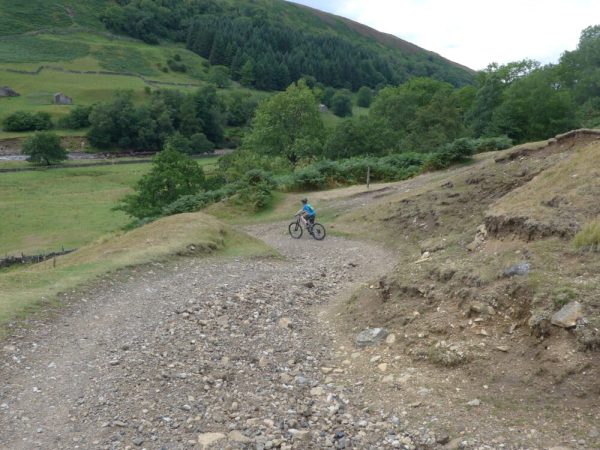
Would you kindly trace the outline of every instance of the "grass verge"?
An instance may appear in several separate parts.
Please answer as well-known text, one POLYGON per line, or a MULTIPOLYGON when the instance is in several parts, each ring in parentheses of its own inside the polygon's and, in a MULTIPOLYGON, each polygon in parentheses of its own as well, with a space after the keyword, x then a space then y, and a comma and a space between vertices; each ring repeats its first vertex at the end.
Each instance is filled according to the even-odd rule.
MULTIPOLYGON (((123 212, 111 210, 121 198, 129 192, 142 175, 150 169, 151 163, 131 164, 55 169, 0 174, 0 255, 25 253, 33 254, 61 248, 77 248, 126 225, 130 219, 123 212)), ((207 174, 218 158, 216 157, 198 159, 198 163, 207 168, 207 174)))
POLYGON ((214 254, 229 256, 272 256, 277 253, 261 241, 236 231, 212 217, 201 213, 189 213, 167 217, 137 229, 116 236, 106 237, 73 253, 30 266, 11 269, 0 272, 0 338, 8 332, 6 326, 8 322, 24 318, 46 306, 55 302, 59 293, 86 285, 101 276, 125 268, 168 259, 177 256, 203 256, 214 254))

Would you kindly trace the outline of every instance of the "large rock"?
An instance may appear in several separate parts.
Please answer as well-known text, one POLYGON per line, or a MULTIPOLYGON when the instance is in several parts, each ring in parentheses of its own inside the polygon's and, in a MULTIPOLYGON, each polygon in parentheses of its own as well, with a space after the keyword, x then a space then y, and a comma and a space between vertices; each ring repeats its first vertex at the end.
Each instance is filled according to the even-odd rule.
POLYGON ((544 312, 534 312, 528 321, 528 326, 530 327, 532 334, 538 337, 544 337, 550 334, 550 329, 551 327, 548 314, 544 312))
POLYGON ((3 86, 5 87, 0 88, 0 97, 16 97, 21 95, 15 91, 11 88, 7 86, 3 86))
POLYGON ((552 316, 551 321, 552 324, 563 328, 569 328, 577 326, 577 320, 583 318, 583 307, 578 301, 574 301, 564 306, 557 312, 552 316))
POLYGON ((377 345, 383 341, 388 335, 387 329, 379 328, 368 328, 359 333, 356 338, 356 345, 360 347, 371 346, 377 345))
POLYGON ((53 97, 53 102, 54 104, 63 105, 69 105, 73 104, 73 99, 69 97, 62 93, 55 93, 53 97))

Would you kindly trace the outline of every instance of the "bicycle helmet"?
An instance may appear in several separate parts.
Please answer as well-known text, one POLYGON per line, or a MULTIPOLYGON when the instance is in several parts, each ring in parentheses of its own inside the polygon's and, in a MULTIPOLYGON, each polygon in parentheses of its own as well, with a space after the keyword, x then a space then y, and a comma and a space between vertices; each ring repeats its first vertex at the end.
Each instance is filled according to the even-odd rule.
POLYGON ((308 199, 304 198, 300 201, 304 204, 308 203, 307 202, 307 200, 308 199))

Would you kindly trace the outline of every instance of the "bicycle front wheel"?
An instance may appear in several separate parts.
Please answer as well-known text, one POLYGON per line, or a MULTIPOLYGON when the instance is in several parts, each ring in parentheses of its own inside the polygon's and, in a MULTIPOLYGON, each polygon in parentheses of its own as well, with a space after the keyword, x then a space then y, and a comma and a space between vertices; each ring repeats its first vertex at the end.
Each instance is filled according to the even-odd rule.
POLYGON ((298 239, 302 236, 303 232, 302 226, 297 222, 291 222, 288 228, 289 232, 289 233, 293 238, 298 239))
POLYGON ((312 227, 312 236, 317 240, 322 240, 324 239, 326 235, 326 231, 324 226, 319 223, 315 223, 312 227))

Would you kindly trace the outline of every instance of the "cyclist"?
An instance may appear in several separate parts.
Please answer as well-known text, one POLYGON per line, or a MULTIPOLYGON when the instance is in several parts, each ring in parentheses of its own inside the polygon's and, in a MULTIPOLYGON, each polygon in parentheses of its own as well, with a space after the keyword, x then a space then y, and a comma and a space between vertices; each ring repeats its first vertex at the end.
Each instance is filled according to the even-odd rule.
POLYGON ((309 230, 315 222, 316 214, 315 210, 308 202, 306 198, 301 200, 303 207, 295 214, 300 216, 300 217, 309 230))

